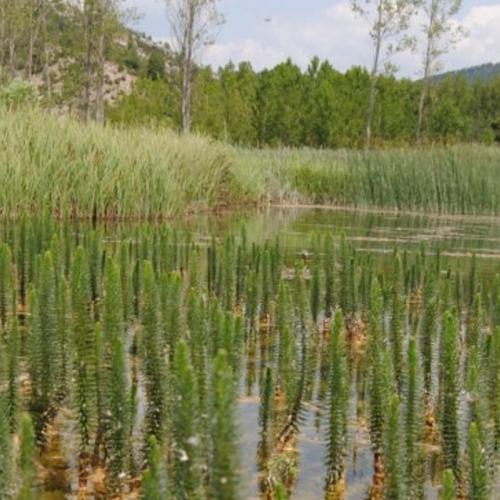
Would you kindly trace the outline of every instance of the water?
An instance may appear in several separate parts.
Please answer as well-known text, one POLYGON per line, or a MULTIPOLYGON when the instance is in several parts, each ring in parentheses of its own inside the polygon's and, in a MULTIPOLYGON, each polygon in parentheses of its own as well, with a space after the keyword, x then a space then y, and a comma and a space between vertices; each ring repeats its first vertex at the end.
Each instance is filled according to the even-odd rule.
MULTIPOLYGON (((207 242, 211 235, 222 236, 231 233, 238 234, 245 225, 249 241, 261 241, 279 236, 283 246, 291 253, 298 253, 309 248, 315 234, 332 233, 352 241, 357 250, 382 259, 391 254, 395 245, 409 252, 420 252, 423 242, 428 252, 439 250, 445 258, 455 259, 468 258, 475 252, 480 266, 489 271, 500 269, 500 218, 488 217, 443 217, 409 214, 378 213, 320 209, 288 209, 272 208, 261 212, 232 213, 214 216, 198 216, 171 222, 180 229, 192 232, 200 243, 207 242)), ((326 442, 326 415, 316 391, 306 406, 297 440, 297 474, 293 497, 302 500, 322 498, 324 494, 326 442)), ((242 498, 251 499, 260 497, 258 457, 259 429, 259 389, 261 370, 258 343, 256 349, 255 366, 242 367, 242 380, 238 411, 240 430, 240 460, 242 480, 241 489, 242 498), (253 379, 252 385, 245 384, 249 373, 253 379)), ((347 498, 354 499, 364 498, 370 486, 373 472, 373 459, 366 427, 357 422, 352 409, 349 430, 350 442, 346 476, 347 498)), ((120 225, 107 228, 111 239, 129 233, 130 226, 120 225)), ((58 485, 50 481, 52 494, 42 498, 63 498, 64 494, 57 491, 58 485)))

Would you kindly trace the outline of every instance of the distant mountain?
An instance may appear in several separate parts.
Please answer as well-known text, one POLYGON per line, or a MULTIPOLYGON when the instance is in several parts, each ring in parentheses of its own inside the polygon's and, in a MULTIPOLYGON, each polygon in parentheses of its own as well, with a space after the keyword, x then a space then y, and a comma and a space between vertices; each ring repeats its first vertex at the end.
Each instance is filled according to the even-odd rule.
POLYGON ((471 81, 483 80, 487 81, 496 78, 500 78, 500 62, 498 63, 489 63, 470 67, 455 71, 446 72, 436 76, 435 79, 440 80, 444 79, 450 76, 454 77, 460 75, 471 81))

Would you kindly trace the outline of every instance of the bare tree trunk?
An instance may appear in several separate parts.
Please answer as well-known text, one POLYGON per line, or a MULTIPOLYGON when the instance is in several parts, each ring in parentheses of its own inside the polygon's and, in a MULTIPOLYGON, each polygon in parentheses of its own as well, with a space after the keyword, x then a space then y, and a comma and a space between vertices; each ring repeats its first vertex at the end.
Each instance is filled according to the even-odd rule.
POLYGON ((378 18, 376 38, 375 53, 374 61, 370 77, 370 91, 367 115, 365 143, 365 149, 370 149, 372 141, 372 125, 375 106, 376 96, 378 88, 378 72, 380 60, 380 56, 382 45, 382 35, 381 31, 382 27, 382 0, 379 0, 378 9, 378 18))
POLYGON ((16 46, 15 42, 14 37, 13 35, 10 36, 9 45, 9 67, 11 75, 13 78, 15 76, 16 66, 16 46))
POLYGON ((29 30, 28 53, 26 67, 26 76, 29 81, 32 77, 33 71, 33 58, 35 38, 34 29, 34 11, 33 13, 34 6, 30 4, 29 25, 29 30))
POLYGON ((182 127, 184 132, 189 132, 191 125, 191 103, 192 81, 192 62, 193 56, 194 32, 195 5, 191 4, 189 10, 189 14, 188 23, 186 29, 184 47, 182 57, 183 55, 182 107, 182 127))
POLYGON ((6 18, 5 11, 5 5, 4 1, 0 0, 0 83, 4 78, 5 54, 6 33, 5 16, 6 18))
POLYGON ((368 149, 371 147, 372 137, 372 125, 375 106, 376 97, 378 89, 378 70, 380 55, 381 44, 379 40, 377 43, 374 64, 371 72, 370 79, 370 91, 366 127, 365 148, 368 149))
MULTIPOLYGON (((95 100, 95 118, 98 123, 104 123, 104 88, 105 66, 105 39, 104 26, 103 26, 99 37, 98 48, 98 70, 96 91, 95 100)), ((104 18, 103 21, 104 24, 104 18)))
POLYGON ((46 39, 44 42, 44 75, 46 83, 47 91, 47 97, 50 101, 52 97, 52 85, 50 73, 50 53, 47 41, 46 39))
POLYGON ((427 32, 427 43, 424 64, 424 74, 419 102, 416 132, 416 142, 419 146, 421 142, 421 135, 426 101, 429 89, 431 70, 432 58, 434 39, 434 27, 437 10, 437 3, 433 1, 431 5, 431 10, 427 32))
POLYGON ((428 93, 428 82, 426 77, 422 84, 422 90, 420 96, 419 102, 417 122, 416 133, 416 141, 417 145, 420 145, 421 141, 422 128, 423 122, 425 103, 428 93))
POLYGON ((85 67, 84 101, 84 114, 86 122, 90 122, 92 115, 91 102, 91 98, 93 74, 92 54, 93 42, 92 38, 93 36, 93 15, 94 13, 93 4, 90 0, 86 0, 84 8, 85 38, 86 38, 85 59, 84 67, 85 67))

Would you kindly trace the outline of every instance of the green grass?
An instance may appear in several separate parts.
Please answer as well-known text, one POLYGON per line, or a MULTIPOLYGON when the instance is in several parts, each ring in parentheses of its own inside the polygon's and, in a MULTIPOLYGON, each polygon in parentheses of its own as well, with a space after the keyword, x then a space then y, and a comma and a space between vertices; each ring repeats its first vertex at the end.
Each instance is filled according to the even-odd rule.
POLYGON ((73 119, 53 116, 36 110, 11 113, 0 109, 0 205, 5 214, 47 211, 54 214, 87 217, 94 215, 104 218, 162 218, 193 210, 210 209, 222 203, 233 203, 241 194, 231 169, 232 156, 226 147, 200 137, 180 137, 171 131, 142 129, 122 130, 91 125, 85 126, 73 119))
POLYGON ((161 219, 187 213, 253 204, 282 203, 318 204, 363 208, 460 214, 500 214, 500 148, 479 145, 374 151, 369 153, 341 150, 251 150, 239 149, 198 136, 181 136, 169 130, 140 128, 122 129, 93 125, 85 126, 71 118, 56 117, 39 110, 10 112, 0 109, 0 204, 2 212, 9 215, 46 212, 59 216, 94 217, 105 219, 161 219))
POLYGON ((242 164, 247 171, 255 169, 266 172, 268 177, 267 185, 273 199, 308 204, 320 204, 401 210, 421 210, 434 213, 473 214, 500 214, 500 148, 476 145, 420 149, 400 149, 369 152, 318 150, 244 151, 242 164))

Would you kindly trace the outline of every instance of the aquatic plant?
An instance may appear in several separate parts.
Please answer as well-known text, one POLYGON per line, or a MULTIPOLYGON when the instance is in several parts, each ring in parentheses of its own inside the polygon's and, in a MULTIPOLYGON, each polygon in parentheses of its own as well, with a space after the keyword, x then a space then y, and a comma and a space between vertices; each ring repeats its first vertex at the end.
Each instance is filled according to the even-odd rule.
POLYGON ((238 471, 237 432, 235 421, 235 391, 233 374, 231 369, 226 351, 220 350, 217 354, 214 364, 211 384, 210 425, 210 437, 211 441, 209 467, 209 497, 224 500, 231 500, 237 497, 237 491, 239 479, 238 471))
POLYGON ((384 452, 386 472, 385 493, 385 498, 392 499, 397 499, 403 497, 404 486, 403 479, 401 472, 401 455, 400 438, 399 434, 400 430, 400 401, 398 395, 396 393, 391 397, 388 411, 387 422, 385 450, 384 452))
POLYGON ((331 330, 330 352, 331 362, 330 387, 329 420, 327 457, 327 471, 326 488, 327 492, 336 492, 341 496, 342 491, 338 491, 339 485, 343 478, 345 469, 345 461, 347 450, 347 422, 348 400, 348 388, 349 384, 347 368, 347 357, 345 341, 344 320, 342 313, 337 310, 331 330))
POLYGON ((195 373, 189 358, 189 350, 184 340, 179 340, 175 352, 173 371, 172 426, 173 447, 171 489, 174 497, 181 499, 202 498, 201 486, 202 482, 199 459, 201 444, 200 412, 198 391, 195 373))
POLYGON ((160 456, 160 450, 157 442, 153 435, 148 439, 148 447, 147 466, 143 473, 141 497, 144 500, 161 500, 165 497, 161 483, 160 456))
POLYGON ((488 472, 485 453, 485 449, 481 442, 479 430, 476 424, 472 422, 469 428, 468 437, 469 478, 469 489, 468 494, 470 498, 481 500, 485 500, 489 498, 488 479, 488 472))
POLYGON ((446 469, 442 475, 442 484, 440 494, 440 500, 456 500, 457 496, 457 492, 455 475, 451 469, 446 469))
POLYGON ((18 460, 19 464, 19 470, 21 478, 20 482, 21 484, 18 496, 18 500, 31 500, 34 496, 35 487, 34 482, 36 472, 35 457, 37 452, 35 438, 35 434, 31 418, 28 414, 23 414, 20 421, 20 433, 19 456, 18 460))
POLYGON ((153 435, 159 444, 162 440, 166 416, 165 401, 165 386, 166 378, 165 354, 161 348, 160 335, 160 322, 158 290, 151 261, 144 261, 143 274, 144 283, 143 288, 142 323, 143 328, 141 347, 144 370, 147 399, 147 409, 145 431, 147 438, 153 435))
POLYGON ((450 468, 458 479, 459 476, 459 447, 458 424, 458 365, 459 361, 457 340, 458 336, 458 322, 456 317, 452 312, 447 312, 445 316, 442 335, 442 345, 440 375, 443 393, 442 394, 442 409, 441 422, 444 460, 446 468, 450 468))

